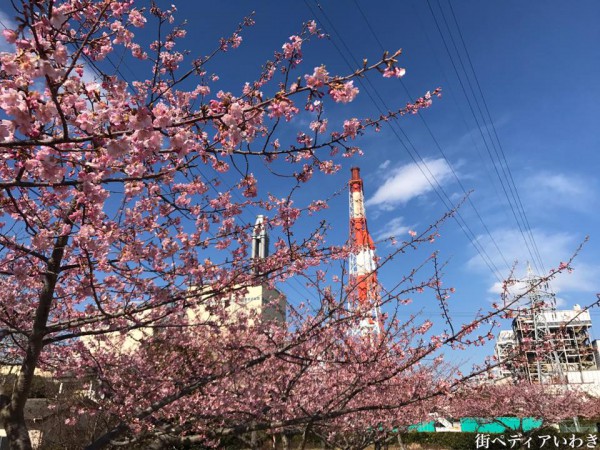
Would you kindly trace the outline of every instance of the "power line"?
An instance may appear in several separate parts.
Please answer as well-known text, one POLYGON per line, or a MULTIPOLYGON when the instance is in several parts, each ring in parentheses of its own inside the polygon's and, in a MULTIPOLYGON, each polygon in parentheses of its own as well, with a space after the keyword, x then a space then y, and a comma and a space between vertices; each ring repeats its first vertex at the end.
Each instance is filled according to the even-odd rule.
MULTIPOLYGON (((486 173, 487 179, 491 183, 497 197, 501 200, 500 192, 497 187, 497 182, 490 171, 479 144, 475 139, 471 127, 468 123, 464 112, 462 106, 455 95, 447 74, 436 51, 436 48, 431 41, 430 36, 424 23, 422 18, 414 4, 411 4, 414 15, 417 17, 419 21, 430 50, 437 64, 437 67, 442 76, 444 83, 444 92, 448 93, 460 113, 460 117, 464 126, 467 131, 466 134, 470 139, 473 146, 477 151, 478 156, 486 173)), ((509 216, 504 210, 507 219, 511 220, 509 216)))
POLYGON ((513 185, 519 208, 520 208, 526 227, 542 269, 545 272, 543 261, 540 254, 527 217, 525 209, 523 205, 509 165, 502 145, 500 140, 493 120, 492 120, 490 112, 484 95, 472 62, 471 58, 464 40, 463 35, 457 20, 454 10, 450 1, 448 1, 452 16, 457 29, 470 66, 483 102, 484 108, 486 112, 496 140, 498 144, 502 157, 510 178, 510 183, 513 185))
MULTIPOLYGON (((412 149, 411 151, 392 125, 391 128, 392 132, 402 145, 428 182, 440 200, 449 211, 453 208, 452 202, 433 173, 401 126, 395 121, 396 127, 402 134, 412 149), (413 153, 417 156, 420 161, 419 163, 413 153), (429 174, 425 174, 425 169, 429 174)), ((483 247, 477 240, 474 234, 458 210, 453 217, 481 257, 484 262, 500 282, 501 276, 499 271, 483 247)), ((320 10, 348 53, 357 65, 358 62, 333 24, 321 6, 317 4, 320 10)), ((365 78, 367 82, 385 108, 390 111, 385 101, 369 79, 365 78)), ((371 94, 359 78, 359 82, 381 114, 385 114, 378 106, 371 94)), ((353 67, 332 39, 331 42, 342 57, 351 70, 353 67)))
MULTIPOLYGON (((478 118, 462 78, 460 74, 440 25, 429 0, 427 0, 427 4, 443 43, 461 87, 472 115, 475 121, 495 171, 518 227, 520 233, 526 246, 528 252, 537 270, 540 271, 538 264, 538 260, 533 249, 533 242, 530 243, 525 235, 525 227, 519 219, 522 214, 520 209, 518 214, 513 203, 515 196, 513 188, 508 180, 506 168, 502 164, 498 151, 489 129, 486 127, 488 138, 485 136, 482 125, 478 118), (498 164, 493 156, 490 144, 494 149, 498 159, 498 164), (502 171, 506 179, 505 181, 499 171, 502 171), (509 190, 513 198, 512 201, 509 190), (501 170, 497 166, 500 165, 501 170)), ((461 57, 442 9, 440 7, 446 26, 447 26, 450 39, 457 54, 459 62, 465 74, 465 78, 476 106, 483 120, 483 125, 488 121, 491 121, 491 117, 486 121, 485 117, 478 102, 477 97, 470 80, 461 57)))
MULTIPOLYGON (((436 147, 450 169, 454 177, 467 199, 468 204, 470 205, 484 229, 504 263, 509 272, 511 269, 510 265, 507 261, 503 253, 487 226, 464 186, 458 176, 452 165, 446 156, 440 145, 438 140, 433 133, 423 114, 417 113, 420 119, 434 143, 436 147)), ((357 8, 382 51, 386 51, 384 47, 370 23, 366 15, 360 6, 357 0, 353 0, 357 8)), ((412 103, 414 101, 403 80, 400 80, 402 87, 412 103)))
MULTIPOLYGON (((490 123, 494 124, 490 116, 487 117, 483 114, 481 106, 470 79, 459 50, 457 46, 443 10, 438 0, 438 8, 440 9, 443 21, 446 26, 453 47, 457 55, 460 66, 464 72, 466 81, 478 111, 482 119, 482 123, 498 160, 499 165, 506 182, 512 201, 508 194, 498 171, 497 174, 502 184, 503 189, 529 253, 537 270, 539 271, 539 267, 536 260, 535 249, 532 242, 531 248, 524 234, 526 227, 519 222, 519 218, 515 212, 513 201, 516 205, 515 195, 516 187, 510 183, 507 173, 508 168, 507 164, 503 164, 498 149, 490 131, 490 123), (531 249, 533 248, 533 254, 531 249)), ((448 48, 436 18, 434 14, 434 18, 437 28, 441 35, 447 50, 448 48)), ((521 210, 516 206, 517 212, 523 222, 523 216, 521 210)), ((495 168, 497 168, 493 157, 490 150, 489 155, 495 168)), ((476 122, 484 139, 483 132, 478 121, 476 122)), ((457 71, 456 73, 463 88, 464 86, 457 71)), ((449 51, 448 53, 454 67, 454 62, 449 51)), ((465 95, 471 107, 470 101, 465 90, 465 95)), ((431 12, 434 13, 428 0, 428 4, 431 12)), ((485 145, 489 149, 486 140, 485 145)), ((473 111, 474 119, 476 117, 473 111)))
MULTIPOLYGON (((390 122, 390 129, 409 155, 417 167, 428 182, 444 206, 449 210, 453 209, 452 202, 408 136, 397 122, 390 122), (397 128, 404 137, 404 140, 402 139, 392 124, 395 124, 397 128), (412 151, 404 141, 406 140, 412 149, 412 151), (430 175, 425 174, 426 170, 430 175)), ((458 210, 453 217, 492 273, 500 283, 502 278, 498 269, 481 244, 477 240, 475 235, 458 210)), ((359 64, 354 56, 320 4, 317 3, 317 7, 348 53, 354 61, 356 66, 359 64)), ((379 110, 380 114, 385 115, 385 113, 377 103, 361 79, 357 79, 377 109, 379 110)), ((391 111, 382 97, 367 77, 366 81, 382 104, 387 111, 391 111)), ((353 70, 354 66, 349 61, 341 50, 333 40, 330 40, 348 67, 353 70)), ((311 13, 316 15, 309 3, 305 0, 305 3, 311 13)))

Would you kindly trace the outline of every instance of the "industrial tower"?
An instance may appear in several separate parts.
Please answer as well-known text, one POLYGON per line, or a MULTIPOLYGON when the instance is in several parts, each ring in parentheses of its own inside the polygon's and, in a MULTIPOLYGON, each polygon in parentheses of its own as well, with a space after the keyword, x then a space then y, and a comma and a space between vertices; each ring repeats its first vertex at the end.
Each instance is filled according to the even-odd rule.
MULTIPOLYGON (((252 249, 251 258, 256 263, 267 258, 269 255, 269 237, 266 226, 264 215, 258 215, 252 233, 252 249)), ((258 274, 258 267, 256 271, 258 274)))
POLYGON ((383 329, 383 320, 379 310, 380 294, 380 288, 377 277, 377 269, 375 257, 375 246, 368 230, 364 204, 363 181, 360 176, 360 169, 356 167, 351 169, 351 178, 349 182, 350 227, 350 243, 353 248, 349 258, 350 282, 352 289, 349 298, 350 311, 355 312, 363 318, 359 324, 358 334, 366 335, 371 334, 379 335, 383 329))

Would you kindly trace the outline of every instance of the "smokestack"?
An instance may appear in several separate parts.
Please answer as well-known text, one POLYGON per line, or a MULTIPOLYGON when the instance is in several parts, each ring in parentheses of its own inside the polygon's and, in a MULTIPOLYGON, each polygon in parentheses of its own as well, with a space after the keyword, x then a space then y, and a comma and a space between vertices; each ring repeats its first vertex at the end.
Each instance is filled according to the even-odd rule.
POLYGON ((355 249, 350 255, 350 279, 354 286, 354 293, 350 307, 368 315, 360 324, 360 333, 370 332, 377 333, 381 332, 383 325, 379 310, 380 290, 377 275, 377 269, 375 255, 375 246, 367 227, 366 211, 364 205, 363 181, 360 176, 360 169, 355 167, 351 169, 351 177, 349 182, 350 230, 350 241, 355 249))
POLYGON ((266 258, 269 254, 269 238, 266 227, 265 219, 263 215, 258 215, 253 229, 252 240, 252 255, 251 255, 253 259, 262 259, 266 258))

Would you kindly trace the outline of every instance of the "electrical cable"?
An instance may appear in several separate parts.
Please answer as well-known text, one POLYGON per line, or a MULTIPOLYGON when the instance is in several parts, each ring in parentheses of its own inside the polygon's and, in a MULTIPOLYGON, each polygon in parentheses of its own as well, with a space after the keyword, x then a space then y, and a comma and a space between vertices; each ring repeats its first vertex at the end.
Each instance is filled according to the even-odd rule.
MULTIPOLYGON (((512 192, 509 182, 503 179, 498 166, 499 165, 494 158, 490 146, 494 147, 494 143, 488 129, 488 140, 485 136, 482 125, 478 118, 464 83, 453 58, 446 39, 429 0, 426 1, 430 12, 433 18, 437 29, 442 39, 446 51, 450 59, 453 68, 466 99, 473 118, 475 121, 495 171, 518 227, 529 254, 538 271, 540 270, 537 263, 532 247, 526 237, 524 228, 515 209, 515 206, 511 200, 508 190, 512 192)), ((474 91, 468 77, 465 78, 471 89, 471 94, 485 124, 485 118, 482 113, 474 91)), ((455 47, 462 67, 466 74, 458 49, 455 47)), ((454 40, 449 29, 450 39, 454 40)), ((503 164, 500 164, 501 169, 503 164)))
MULTIPOLYGON (((444 207, 452 211, 453 207, 451 200, 429 168, 408 136, 397 122, 390 122, 390 129, 409 155, 422 174, 426 179, 444 206, 444 207), (411 151, 392 124, 395 124, 398 130, 403 134, 404 138, 412 148, 412 153, 411 151), (429 172, 429 177, 425 172, 429 172)), ((458 210, 453 217, 483 260, 489 269, 500 283, 502 279, 499 271, 483 247, 477 240, 474 234, 458 210)), ((317 6, 346 50, 354 60, 356 65, 358 63, 345 43, 343 39, 321 6, 317 2, 317 6)), ((364 83, 359 78, 359 82, 369 97, 381 114, 385 115, 364 83)), ((345 56, 334 40, 330 40, 348 67, 353 70, 353 66, 345 56)), ((385 102, 377 90, 372 84, 368 78, 365 78, 371 87, 387 110, 390 111, 385 102)), ((306 5, 312 13, 316 15, 309 3, 305 0, 306 5)))
POLYGON ((510 183, 513 185, 518 205, 522 214, 523 218, 535 252, 543 272, 546 271, 533 234, 522 202, 509 165, 494 122, 491 117, 487 102, 477 76, 461 30, 456 17, 454 10, 450 1, 447 1, 462 44, 473 75, 482 100, 484 108, 486 112, 501 154, 509 176, 510 183))
MULTIPOLYGON (((470 205, 501 258, 510 273, 511 267, 490 231, 480 214, 478 209, 473 202, 471 198, 446 155, 432 131, 424 116, 419 111, 417 114, 433 141, 436 147, 443 158, 467 199, 468 204, 470 205)), ((386 51, 381 41, 375 32, 371 24, 366 15, 360 6, 357 0, 353 0, 364 21, 380 47, 381 51, 386 51)), ((415 102, 402 79, 400 81, 404 90, 411 102, 415 102)))

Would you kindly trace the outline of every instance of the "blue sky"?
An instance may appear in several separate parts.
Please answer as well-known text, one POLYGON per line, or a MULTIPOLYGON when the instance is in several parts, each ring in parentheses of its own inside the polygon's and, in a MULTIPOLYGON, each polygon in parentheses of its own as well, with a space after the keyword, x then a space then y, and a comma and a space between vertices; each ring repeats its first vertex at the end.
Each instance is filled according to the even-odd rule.
MULTIPOLYGON (((600 166, 598 122, 600 90, 597 81, 600 70, 599 30, 600 4, 591 0, 568 4, 559 1, 535 2, 507 1, 503 2, 453 1, 452 6, 506 160, 496 164, 505 181, 508 167, 546 272, 568 258, 587 234, 591 237, 574 264, 575 271, 556 280, 552 285, 561 306, 591 303, 599 290, 600 256, 598 207, 600 202, 597 172, 600 166)), ((480 117, 439 11, 440 3, 458 46, 462 44, 446 0, 429 0, 452 55, 450 59, 426 1, 383 2, 358 0, 359 10, 353 2, 322 1, 320 12, 313 2, 254 2, 228 2, 210 7, 189 17, 222 34, 250 9, 256 10, 256 25, 245 34, 239 62, 230 77, 244 82, 255 68, 257 54, 265 58, 306 20, 313 18, 330 34, 333 42, 321 42, 306 48, 304 71, 324 62, 330 72, 348 72, 346 63, 336 48, 350 47, 352 55, 345 53, 346 59, 374 60, 381 55, 378 39, 387 50, 404 49, 401 65, 408 70, 403 82, 413 98, 440 85, 445 95, 422 115, 432 134, 418 117, 406 117, 399 124, 452 201, 462 196, 463 191, 441 154, 441 149, 465 190, 469 191, 477 212, 467 202, 460 213, 502 276, 506 276, 509 266, 518 260, 517 275, 524 275, 527 263, 531 258, 454 70, 456 64, 486 139, 485 120, 480 117), (504 256, 499 254, 484 227, 489 231, 504 256), (371 32, 360 10, 368 19, 376 37, 371 32)), ((305 195, 326 195, 346 183, 350 165, 360 165, 364 177, 370 230, 376 238, 394 234, 407 239, 407 229, 421 230, 447 210, 413 163, 405 149, 388 127, 359 141, 366 155, 356 161, 342 161, 344 168, 338 175, 324 180, 305 195)), ((466 320, 481 306, 497 298, 496 279, 456 222, 447 221, 435 246, 449 262, 445 270, 447 283, 458 290, 450 306, 457 320, 466 320)), ((361 94, 353 104, 330 111, 336 118, 376 116, 379 111, 360 84, 361 94)), ((331 202, 327 217, 335 231, 331 239, 347 237, 346 195, 341 195, 331 202)), ((389 106, 403 105, 408 99, 401 83, 374 77, 372 83, 389 106)), ((407 254, 382 271, 381 283, 391 285, 398 274, 417 263, 423 254, 407 254)), ((433 303, 416 301, 405 309, 407 314, 422 309, 436 318, 433 303)), ((600 315, 594 311, 595 337, 600 338, 600 315)), ((288 291, 291 298, 300 295, 296 289, 288 291)), ((475 353, 480 356, 491 351, 490 347, 475 353)), ((488 143, 495 159, 497 148, 488 143)), ((470 72, 470 84, 478 89, 470 72)), ((469 66, 463 49, 463 64, 469 66)), ((206 33, 201 25, 198 33, 206 33)))
MULTIPOLYGON (((599 188, 597 179, 599 134, 597 130, 600 63, 599 37, 600 4, 590 0, 567 5, 563 2, 491 2, 465 1, 451 3, 508 165, 498 165, 501 175, 508 166, 546 271, 568 257, 588 234, 591 238, 574 264, 576 270, 552 283, 562 305, 589 304, 596 296, 600 271, 598 224, 599 188)), ((237 65, 228 76, 244 82, 255 69, 259 54, 266 59, 305 20, 315 17, 331 36, 333 42, 321 42, 306 48, 304 70, 309 71, 313 66, 324 62, 330 72, 347 72, 347 66, 334 45, 344 50, 344 44, 353 52, 345 58, 375 60, 381 53, 378 40, 389 50, 404 49, 401 65, 408 70, 403 82, 413 98, 440 85, 445 95, 422 115, 434 138, 419 117, 406 117, 399 124, 451 199, 462 197, 462 190, 439 151, 440 147, 466 191, 474 191, 470 198, 509 265, 518 260, 521 275, 530 257, 452 64, 456 64, 472 104, 475 105, 438 8, 441 4, 458 46, 460 42, 447 1, 429 0, 452 55, 450 59, 426 1, 360 2, 324 2, 320 4, 326 16, 311 2, 254 2, 225 2, 194 13, 194 7, 179 8, 191 22, 198 20, 197 34, 221 36, 252 8, 256 11, 256 25, 245 34, 237 65), (360 10, 368 19, 376 37, 371 32, 360 10)), ((360 165, 364 177, 370 229, 379 238, 394 232, 406 233, 406 228, 422 229, 446 210, 389 128, 384 128, 381 133, 367 135, 359 141, 366 154, 362 159, 344 162, 344 170, 319 184, 325 194, 346 182, 350 165, 360 165)), ((454 309, 460 314, 470 314, 480 303, 494 298, 494 278, 456 222, 447 222, 436 245, 448 260, 447 283, 457 287, 454 309)), ((502 275, 508 272, 505 264, 470 204, 465 204, 460 212, 502 275)), ((374 77, 371 81, 389 106, 402 105, 408 100, 401 83, 374 77)), ((378 110, 360 85, 362 91, 357 102, 332 111, 340 117, 378 115, 378 110)), ((346 235, 344 194, 331 204, 329 219, 342 240, 346 235)), ((411 266, 413 256, 409 255, 388 273, 384 272, 381 282, 392 281, 393 272, 411 266)), ((473 106, 481 126, 485 122, 473 106)), ((465 52, 461 52, 462 61, 468 66, 465 52)), ((470 82, 477 89, 471 73, 470 82)))
MULTIPOLYGON (((433 173, 447 197, 456 202, 465 191, 474 191, 459 213, 499 274, 494 275, 457 223, 449 220, 441 230, 441 236, 426 253, 438 248, 442 259, 450 261, 445 270, 445 282, 457 291, 450 304, 457 321, 466 321, 478 309, 497 298, 497 276, 505 277, 512 262, 518 261, 517 275, 524 275, 527 262, 532 260, 518 225, 495 170, 513 181, 528 222, 520 221, 527 237, 531 231, 546 271, 567 259, 588 234, 591 238, 575 262, 575 271, 556 280, 552 285, 562 307, 591 303, 600 289, 600 230, 599 132, 600 18, 600 2, 585 0, 572 3, 555 0, 484 2, 472 0, 452 1, 452 11, 447 0, 407 0, 400 2, 322 0, 320 10, 314 1, 259 1, 229 0, 225 2, 179 2, 177 18, 188 20, 188 37, 182 45, 197 56, 212 51, 221 36, 228 36, 242 17, 255 10, 256 25, 245 31, 241 48, 218 56, 211 68, 221 79, 213 88, 239 92, 245 81, 255 80, 261 66, 306 20, 315 19, 332 37, 304 47, 305 60, 298 75, 312 72, 313 67, 324 63, 330 73, 348 73, 347 61, 377 60, 382 54, 380 43, 387 50, 403 49, 400 65, 408 70, 402 81, 371 77, 372 84, 358 85, 361 92, 355 103, 328 109, 330 123, 339 123, 345 118, 379 116, 379 95, 389 107, 400 107, 410 99, 440 86, 444 95, 419 116, 404 117, 399 123, 401 128, 384 127, 380 133, 369 133, 358 141, 366 156, 354 160, 339 159, 344 168, 335 176, 322 177, 295 197, 299 203, 325 197, 346 186, 351 166, 360 165, 365 183, 369 228, 376 239, 393 235, 408 240, 408 229, 422 230, 447 210, 404 148, 416 149, 426 171, 433 173), (461 58, 456 54, 445 23, 449 24, 461 58), (456 17, 469 57, 464 51, 452 14, 456 17), (491 120, 478 111, 486 112, 476 82, 481 88, 491 120), (461 68, 461 59, 470 74, 468 82, 461 68), (467 57, 472 62, 477 78, 475 82, 467 57)), ((330 242, 343 243, 348 235, 346 192, 332 199, 324 216, 331 224, 330 242)), ((425 253, 405 254, 383 269, 380 278, 383 285, 393 286, 397 276, 421 261, 425 253)), ((432 302, 426 298, 404 308, 407 315, 422 309, 432 320, 442 322, 432 302)), ((283 288, 292 300, 308 294, 297 282, 283 288)), ((264 188, 282 197, 286 188, 273 181, 264 188)), ((145 75, 134 63, 122 72, 128 77, 145 75)), ((592 312, 596 338, 600 338, 600 313, 592 312)), ((292 132, 307 128, 300 118, 289 125, 292 132)), ((474 354, 474 360, 493 350, 489 347, 474 354)), ((390 251, 383 243, 378 254, 390 251)), ((8 10, 1 20, 10 23, 8 10)), ((253 220, 251 211, 244 219, 253 220)))

